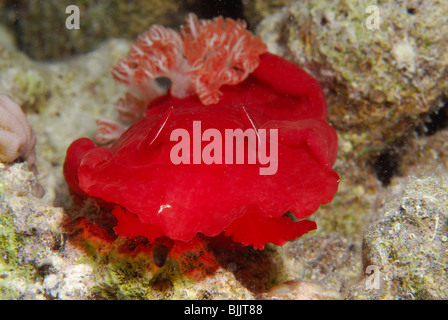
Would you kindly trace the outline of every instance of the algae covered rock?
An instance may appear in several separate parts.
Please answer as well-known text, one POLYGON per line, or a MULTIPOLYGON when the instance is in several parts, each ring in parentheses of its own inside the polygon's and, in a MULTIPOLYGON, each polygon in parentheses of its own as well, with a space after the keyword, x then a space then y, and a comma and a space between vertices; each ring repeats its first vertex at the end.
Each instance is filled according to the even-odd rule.
POLYGON ((279 300, 340 300, 343 298, 338 291, 325 289, 325 287, 317 283, 310 282, 294 281, 289 281, 277 286, 272 288, 267 292, 260 295, 260 299, 279 300))
POLYGON ((46 70, 32 61, 25 55, 17 51, 8 43, 4 43, 0 38, 0 94, 6 94, 12 96, 16 102, 20 105, 25 112, 40 110, 45 104, 50 94, 48 83, 51 76, 46 70))
POLYGON ((168 258, 161 267, 155 266, 154 257, 146 243, 135 239, 111 239, 110 236, 100 237, 107 233, 97 226, 85 224, 81 221, 70 220, 67 215, 70 210, 47 205, 31 195, 32 185, 37 182, 35 176, 27 170, 26 164, 22 163, 6 166, 0 163, 0 300, 12 300, 59 299, 63 300, 106 299, 254 299, 254 294, 244 286, 230 271, 220 267, 210 250, 201 243, 185 244, 169 253, 175 258, 168 258))
POLYGON ((251 26, 255 26, 264 18, 272 14, 286 6, 290 5, 294 0, 243 0, 244 14, 245 18, 251 26))
POLYGON ((31 195, 32 186, 36 183, 34 174, 29 172, 25 163, 21 163, 10 166, 0 165, 0 287, 0 299, 84 299, 90 295, 88 289, 93 280, 90 267, 80 263, 75 263, 80 253, 66 241, 64 234, 60 228, 60 224, 64 210, 46 205, 31 195))
POLYGON ((174 0, 143 1, 139 0, 127 1, 115 0, 103 1, 91 0, 83 1, 61 0, 37 1, 19 0, 10 10, 15 13, 18 33, 18 39, 21 49, 30 56, 37 59, 58 59, 78 53, 86 52, 99 46, 103 40, 115 37, 133 39, 152 24, 157 23, 165 25, 177 25, 187 13, 183 2, 174 0), (65 22, 74 11, 66 8, 74 4, 79 10, 79 29, 68 29, 65 22))
POLYGON ((337 292, 342 296, 345 288, 347 284, 357 278, 361 267, 361 255, 360 244, 348 237, 343 237, 339 234, 335 232, 329 233, 328 230, 320 230, 324 235, 311 235, 286 244, 281 250, 284 260, 284 272, 287 273, 287 279, 308 283, 316 283, 322 286, 327 292, 337 292))
POLYGON ((448 25, 445 20, 448 13, 448 2, 427 0, 421 1, 405 1, 379 0, 374 2, 361 0, 344 0, 316 1, 297 1, 264 19, 258 27, 258 32, 268 45, 269 50, 284 56, 305 69, 317 78, 326 90, 327 101, 329 106, 329 120, 347 142, 352 144, 352 154, 359 158, 369 151, 379 151, 389 142, 399 139, 422 122, 428 112, 437 110, 442 106, 441 102, 448 89, 448 25))
POLYGON ((448 280, 447 276, 448 254, 448 180, 445 172, 440 176, 431 176, 423 178, 410 177, 401 190, 396 191, 397 197, 387 203, 384 215, 380 220, 368 227, 363 243, 363 263, 367 276, 358 286, 353 288, 350 297, 356 299, 448 299, 448 280))

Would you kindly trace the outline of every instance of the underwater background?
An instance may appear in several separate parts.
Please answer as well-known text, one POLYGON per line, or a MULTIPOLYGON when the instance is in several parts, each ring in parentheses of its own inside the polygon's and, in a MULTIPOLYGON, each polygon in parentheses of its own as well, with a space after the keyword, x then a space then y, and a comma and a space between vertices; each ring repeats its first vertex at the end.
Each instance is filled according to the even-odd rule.
POLYGON ((448 295, 448 108, 448 2, 427 0, 328 0, 252 0, 233 1, 165 0, 161 1, 77 0, 18 1, 0 0, 0 94, 10 96, 22 109, 36 137, 36 174, 20 158, 0 165, 0 299, 420 299, 446 299, 448 295), (338 156, 333 168, 340 176, 339 189, 331 203, 323 205, 309 218, 317 223, 317 229, 282 246, 267 245, 262 251, 247 247, 229 251, 212 248, 203 243, 193 243, 180 251, 164 252, 164 246, 151 246, 141 239, 110 238, 104 231, 79 217, 99 216, 95 204, 78 209, 73 204, 62 171, 67 148, 71 142, 81 137, 95 138, 97 118, 116 118, 114 103, 127 92, 113 77, 111 69, 129 50, 131 42, 154 23, 179 30, 189 13, 195 13, 201 20, 221 16, 246 20, 248 29, 261 38, 269 51, 294 63, 317 79, 324 91, 328 106, 328 121, 338 133, 338 156))

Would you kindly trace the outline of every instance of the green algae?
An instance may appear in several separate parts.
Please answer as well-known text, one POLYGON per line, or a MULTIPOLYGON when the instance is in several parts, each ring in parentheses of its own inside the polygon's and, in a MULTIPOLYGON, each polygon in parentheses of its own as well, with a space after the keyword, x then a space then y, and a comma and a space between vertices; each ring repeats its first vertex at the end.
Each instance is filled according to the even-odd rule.
POLYGON ((28 265, 23 266, 19 264, 18 255, 19 248, 24 241, 24 236, 17 233, 13 221, 11 210, 5 206, 1 199, 0 226, 0 299, 7 300, 15 299, 19 298, 20 294, 12 281, 20 280, 21 284, 24 285, 34 282, 33 270, 32 266, 28 265))

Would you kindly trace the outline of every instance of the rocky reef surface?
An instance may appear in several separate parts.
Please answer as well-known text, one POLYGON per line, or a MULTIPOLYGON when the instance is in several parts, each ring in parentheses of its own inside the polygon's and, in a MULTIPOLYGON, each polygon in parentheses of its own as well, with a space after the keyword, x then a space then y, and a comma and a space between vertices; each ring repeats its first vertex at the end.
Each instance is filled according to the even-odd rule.
MULTIPOLYGON (((312 217, 318 224, 317 230, 281 247, 267 246, 263 251, 246 248, 229 252, 214 250, 203 244, 180 250, 177 259, 169 258, 163 263, 158 262, 159 257, 145 251, 144 243, 125 239, 106 241, 99 230, 83 224, 78 211, 72 205, 62 173, 65 150, 72 141, 81 136, 94 138, 97 118, 115 118, 113 104, 126 91, 111 76, 111 66, 129 50, 129 40, 110 39, 98 43, 90 52, 60 61, 45 62, 34 60, 18 49, 15 35, 0 25, 0 94, 8 94, 21 105, 37 137, 36 147, 38 176, 28 171, 26 163, 0 164, 0 299, 446 299, 448 294, 447 255, 448 136, 446 102, 447 81, 446 38, 445 25, 434 27, 448 11, 445 1, 376 1, 381 17, 380 30, 369 30, 365 26, 367 3, 359 0, 322 2, 316 1, 274 1, 245 3, 258 12, 252 23, 271 51, 286 57, 308 71, 321 81, 327 95, 330 121, 338 131, 339 153, 335 168, 341 177, 339 190, 333 202, 320 208, 312 217), (34 197, 32 190, 37 182, 46 190, 42 198, 34 197)), ((0 9, 5 7, 5 1, 0 1, 0 9)))

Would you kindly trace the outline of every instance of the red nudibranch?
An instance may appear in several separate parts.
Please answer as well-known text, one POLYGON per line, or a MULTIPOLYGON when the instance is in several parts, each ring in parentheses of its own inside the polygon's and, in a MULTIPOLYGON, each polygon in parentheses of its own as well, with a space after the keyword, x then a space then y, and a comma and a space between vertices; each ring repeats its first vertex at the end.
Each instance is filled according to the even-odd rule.
POLYGON ((200 20, 190 14, 180 33, 160 26, 153 26, 133 43, 127 58, 120 61, 113 70, 115 78, 129 86, 129 92, 116 106, 121 121, 131 123, 129 128, 114 122, 100 121, 99 141, 116 140, 107 146, 100 146, 86 138, 77 139, 68 148, 64 168, 64 174, 75 203, 80 204, 89 197, 113 205, 112 213, 116 219, 115 233, 129 238, 144 236, 150 241, 165 237, 175 240, 190 241, 199 234, 209 237, 224 235, 236 242, 262 249, 267 242, 281 245, 317 227, 313 221, 302 220, 316 211, 321 204, 329 203, 338 189, 339 176, 332 168, 337 156, 337 138, 335 130, 326 122, 327 108, 323 91, 315 79, 295 65, 278 56, 266 52, 265 45, 247 30, 244 22, 219 17, 212 20, 200 20), (272 173, 261 174, 262 168, 267 169, 266 161, 250 162, 250 132, 255 133, 255 143, 259 152, 263 139, 265 150, 270 150, 272 173), (226 150, 224 138, 228 130, 248 134, 226 150), (172 86, 165 95, 158 91, 156 79, 161 77, 169 78, 172 86), (233 157, 238 151, 245 150, 239 162, 233 157), (230 151, 233 160, 226 162, 224 153, 230 151), (295 221, 284 215, 289 211, 296 217, 295 221), (208 161, 199 157, 209 154, 208 161))

